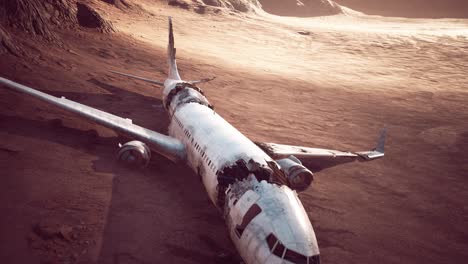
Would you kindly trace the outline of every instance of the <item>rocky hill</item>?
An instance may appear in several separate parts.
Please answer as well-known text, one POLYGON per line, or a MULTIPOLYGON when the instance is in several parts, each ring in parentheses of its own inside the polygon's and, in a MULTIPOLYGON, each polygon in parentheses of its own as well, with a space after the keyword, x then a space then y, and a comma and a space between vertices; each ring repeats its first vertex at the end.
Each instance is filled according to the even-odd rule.
POLYGON ((292 16, 305 17, 316 16, 333 15, 337 14, 342 13, 342 9, 340 5, 330 0, 260 0, 262 7, 266 12, 277 15, 284 16, 292 16))
MULTIPOLYGON (((113 28, 111 23, 107 21, 95 10, 90 1, 62 0, 5 0, 0 2, 0 52, 8 51, 13 52, 19 48, 14 39, 11 32, 19 32, 27 34, 33 37, 38 37, 50 41, 57 41, 58 37, 56 33, 56 29, 85 27, 86 28, 92 28, 104 33, 112 32, 113 28)), ((117 6, 125 5, 125 1, 116 0, 111 3, 117 6)))

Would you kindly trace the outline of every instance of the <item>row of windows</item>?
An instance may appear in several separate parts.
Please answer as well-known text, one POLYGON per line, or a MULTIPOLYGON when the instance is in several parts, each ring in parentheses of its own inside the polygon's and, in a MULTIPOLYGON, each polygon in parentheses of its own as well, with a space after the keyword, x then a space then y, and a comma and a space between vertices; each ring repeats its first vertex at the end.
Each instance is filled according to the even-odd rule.
POLYGON ((191 142, 193 146, 193 143, 195 148, 198 152, 199 152, 204 161, 207 162, 207 163, 211 170, 217 174, 218 174, 218 172, 214 164, 208 157, 197 142, 194 142, 194 139, 188 129, 184 129, 184 128, 181 122, 174 116, 174 119, 179 126, 179 127, 183 129, 184 133, 191 142))

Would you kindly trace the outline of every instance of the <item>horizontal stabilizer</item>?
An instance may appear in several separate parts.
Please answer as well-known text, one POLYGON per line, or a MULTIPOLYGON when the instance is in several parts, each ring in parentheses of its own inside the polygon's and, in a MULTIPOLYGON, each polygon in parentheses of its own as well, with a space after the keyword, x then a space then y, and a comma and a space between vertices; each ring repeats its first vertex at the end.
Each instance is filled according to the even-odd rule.
POLYGON ((210 78, 206 78, 199 80, 197 80, 187 81, 191 84, 197 84, 209 82, 215 79, 216 79, 216 77, 212 77, 210 78))
POLYGON ((161 86, 164 86, 164 83, 159 81, 153 80, 138 76, 124 73, 119 72, 110 70, 110 72, 120 75, 136 79, 140 80, 154 84, 161 86))

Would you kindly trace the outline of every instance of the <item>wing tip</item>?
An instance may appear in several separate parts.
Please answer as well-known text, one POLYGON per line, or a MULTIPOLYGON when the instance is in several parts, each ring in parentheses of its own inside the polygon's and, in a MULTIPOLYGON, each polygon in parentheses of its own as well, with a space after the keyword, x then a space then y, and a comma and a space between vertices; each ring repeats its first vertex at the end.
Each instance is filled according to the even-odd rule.
POLYGON ((355 154, 359 155, 362 158, 367 161, 383 158, 385 155, 385 143, 388 129, 386 128, 388 127, 384 127, 381 132, 376 146, 373 150, 369 151, 356 152, 355 154))
POLYGON ((382 153, 386 152, 385 151, 385 144, 387 135, 387 131, 388 131, 387 127, 385 126, 382 130, 378 140, 377 145, 375 149, 375 151, 382 153))

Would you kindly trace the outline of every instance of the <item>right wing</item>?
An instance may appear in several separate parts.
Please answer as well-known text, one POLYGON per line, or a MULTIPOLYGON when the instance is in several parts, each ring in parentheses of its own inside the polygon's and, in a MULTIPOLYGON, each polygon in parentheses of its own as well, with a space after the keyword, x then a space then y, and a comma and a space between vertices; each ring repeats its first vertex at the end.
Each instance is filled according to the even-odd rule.
POLYGON ((383 129, 378 141, 377 145, 374 149, 369 151, 355 152, 342 151, 329 149, 315 148, 287 145, 272 143, 266 143, 256 142, 256 144, 270 156, 274 159, 281 159, 293 156, 299 159, 303 164, 305 166, 312 171, 315 172, 338 165, 355 161, 369 161, 384 157, 384 148, 387 130, 383 129))
POLYGON ((63 109, 76 114, 89 120, 109 128, 119 133, 141 141, 147 144, 154 151, 174 161, 184 160, 186 155, 185 146, 179 140, 142 127, 137 125, 133 124, 131 119, 126 119, 85 105, 69 100, 64 97, 59 98, 39 91, 34 89, 17 83, 4 78, 0 77, 0 83, 15 91, 31 96, 40 100, 56 106, 61 109, 63 109))

